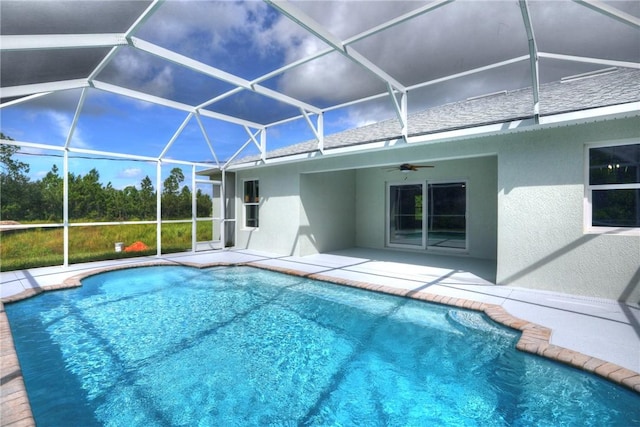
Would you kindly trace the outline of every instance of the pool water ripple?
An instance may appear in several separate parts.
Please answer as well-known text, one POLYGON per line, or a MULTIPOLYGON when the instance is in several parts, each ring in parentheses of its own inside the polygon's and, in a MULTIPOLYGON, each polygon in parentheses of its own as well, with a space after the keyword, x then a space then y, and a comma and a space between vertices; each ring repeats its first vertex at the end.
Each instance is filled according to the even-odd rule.
POLYGON ((135 426, 359 425, 376 426, 447 425, 518 426, 539 425, 640 425, 640 400, 636 394, 591 375, 515 350, 518 333, 491 322, 481 313, 344 287, 247 267, 218 267, 201 270, 187 267, 148 267, 101 274, 84 279, 82 288, 45 294, 6 307, 36 421, 39 426, 100 425, 135 426))

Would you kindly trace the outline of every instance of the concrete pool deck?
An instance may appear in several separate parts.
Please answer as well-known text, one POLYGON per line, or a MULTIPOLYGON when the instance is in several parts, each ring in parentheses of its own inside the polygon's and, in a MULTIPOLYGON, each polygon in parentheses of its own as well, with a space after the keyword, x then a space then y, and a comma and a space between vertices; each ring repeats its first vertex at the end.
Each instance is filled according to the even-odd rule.
MULTIPOLYGON (((49 267, 0 273, 0 297, 3 303, 9 303, 44 291, 77 286, 81 277, 103 270, 161 263, 198 266, 246 264, 372 290, 482 311, 496 321, 523 332, 517 349, 541 355, 592 372, 640 393, 640 307, 623 304, 617 301, 569 295, 494 284, 495 264, 483 260, 355 248, 336 252, 302 257, 283 256, 246 250, 231 250, 173 254, 160 257, 145 257, 78 264, 67 267, 49 267)), ((0 379, 1 387, 0 425, 25 426, 34 424, 4 307, 0 303, 0 379)))

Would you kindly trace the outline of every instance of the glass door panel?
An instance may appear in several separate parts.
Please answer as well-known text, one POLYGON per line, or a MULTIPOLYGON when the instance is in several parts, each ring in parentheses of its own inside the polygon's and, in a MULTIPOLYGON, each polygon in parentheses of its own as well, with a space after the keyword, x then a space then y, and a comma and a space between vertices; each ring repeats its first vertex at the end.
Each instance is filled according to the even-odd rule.
POLYGON ((389 185, 388 190, 388 224, 387 243, 390 245, 406 245, 420 247, 424 247, 424 217, 423 213, 424 199, 424 186, 421 184, 400 184, 396 185, 389 185))
POLYGON ((428 185, 428 247, 434 247, 443 248, 466 249, 466 182, 450 182, 448 183, 437 183, 428 185))

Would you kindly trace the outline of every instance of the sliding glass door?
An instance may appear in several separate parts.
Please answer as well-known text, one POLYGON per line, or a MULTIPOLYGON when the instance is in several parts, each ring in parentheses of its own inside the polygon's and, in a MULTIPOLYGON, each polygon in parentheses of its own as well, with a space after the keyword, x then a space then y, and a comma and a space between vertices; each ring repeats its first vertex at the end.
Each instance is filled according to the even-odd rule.
POLYGON ((391 247, 434 248, 443 248, 457 250, 467 250, 467 201, 466 182, 461 181, 453 182, 388 184, 387 196, 387 239, 386 244, 391 247))
POLYGON ((433 247, 457 249, 466 249, 466 227, 466 183, 462 182, 450 182, 446 183, 440 183, 428 184, 428 246, 433 247))
POLYGON ((392 246, 397 245, 402 246, 407 245, 416 247, 424 247, 425 243, 425 237, 424 232, 425 224, 423 212, 425 195, 423 184, 401 184, 388 186, 388 204, 389 208, 387 236, 387 245, 392 246))

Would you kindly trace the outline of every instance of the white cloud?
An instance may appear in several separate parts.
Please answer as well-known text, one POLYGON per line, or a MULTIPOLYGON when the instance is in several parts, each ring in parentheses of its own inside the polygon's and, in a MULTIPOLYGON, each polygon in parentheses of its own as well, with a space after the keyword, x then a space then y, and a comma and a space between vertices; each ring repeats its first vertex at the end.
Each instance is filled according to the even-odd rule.
POLYGON ((117 175, 118 178, 123 178, 127 179, 132 178, 138 178, 143 176, 143 172, 142 169, 138 168, 125 168, 127 169, 120 170, 117 175))
MULTIPOLYGON (((405 85, 410 85, 529 53, 519 2, 511 1, 457 1, 360 41, 350 46, 405 85)), ((224 70, 258 76, 282 65, 312 55, 328 46, 288 18, 278 15, 271 6, 259 1, 210 1, 167 0, 134 35, 224 70)), ((640 60, 638 31, 571 1, 530 1, 529 5, 539 49, 548 52, 633 61, 640 60)), ((311 103, 326 106, 385 91, 385 85, 370 72, 335 51, 318 60, 302 65, 264 84, 311 103)), ((175 99, 188 87, 199 95, 207 89, 208 77, 202 86, 184 78, 180 67, 130 47, 123 47, 99 78, 144 92, 175 99)), ((295 1, 295 5, 313 18, 330 33, 343 40, 425 4, 420 1, 295 1)), ((498 73, 492 69, 492 78, 459 79, 423 92, 415 91, 408 96, 413 109, 502 89, 511 89, 530 84, 530 78, 521 74, 498 73)), ((80 92, 76 90, 38 99, 41 104, 64 101, 65 108, 50 109, 49 114, 59 135, 66 139, 80 92)), ((380 103, 350 107, 343 120, 359 125, 394 116, 388 99, 380 103)), ((640 15, 640 2, 611 2, 615 6, 636 16, 640 15)), ((541 78, 545 80, 559 77, 548 61, 541 61, 541 78)), ((88 147, 80 129, 75 130, 73 146, 88 147)), ((87 102, 85 108, 107 108, 107 102, 87 102)), ((96 115, 104 110, 90 110, 96 115)))
POLYGON ((153 61, 133 49, 122 50, 114 59, 113 62, 114 69, 111 77, 121 84, 132 89, 162 97, 170 97, 174 91, 174 79, 172 69, 167 65, 162 64, 158 61, 153 61))
MULTIPOLYGON (((520 8, 516 1, 484 2, 461 1, 450 4, 351 45, 357 51, 403 84, 408 86, 528 54, 528 42, 520 8)), ((567 1, 551 2, 530 2, 530 10, 539 49, 547 52, 632 61, 640 60, 640 52, 637 48, 640 37, 632 28, 577 4, 567 1)), ((379 80, 359 66, 335 53, 284 74, 279 81, 279 89, 292 96, 308 100, 321 100, 337 103, 361 96, 384 92, 379 80)), ((296 4, 338 38, 344 39, 419 6, 416 2, 332 2, 329 8, 325 2, 300 2, 296 4)), ((478 77, 477 93, 463 94, 441 93, 443 101, 500 90, 530 86, 531 80, 516 70, 515 74, 502 73, 498 78, 478 77)), ((287 45, 287 60, 304 56, 320 48, 319 42, 309 36, 296 43, 287 45)), ((541 62, 541 81, 558 80, 561 76, 550 69, 548 62, 541 62)), ((275 26, 273 31, 283 31, 275 38, 286 41, 287 26, 275 26)), ((455 80, 467 92, 471 85, 468 80, 455 80)), ((630 9, 632 1, 615 4, 619 8, 630 9)), ((446 85, 449 90, 456 91, 456 85, 446 85)), ((635 14, 640 13, 640 7, 636 1, 635 14)), ((439 103, 431 99, 430 104, 439 103)))
POLYGON ((153 15, 137 35, 160 45, 181 51, 190 56, 197 56, 206 52, 215 51, 222 48, 222 41, 241 36, 255 36, 256 41, 260 39, 260 34, 266 30, 265 19, 268 6, 262 2, 253 1, 243 2, 220 1, 212 2, 182 0, 166 1, 160 9, 153 15))
POLYGON ((392 110, 390 103, 392 101, 382 100, 383 101, 374 102, 363 105, 358 105, 349 107, 344 110, 343 114, 338 115, 334 123, 330 123, 326 122, 325 125, 329 127, 334 126, 339 129, 349 129, 361 127, 380 122, 381 121, 396 117, 392 110))
POLYGON ((30 147, 21 147, 19 151, 19 153, 30 155, 40 155, 46 152, 42 149, 30 147))
MULTIPOLYGON (((283 91, 293 96, 298 96, 309 99, 320 99, 332 102, 339 102, 381 90, 381 82, 370 73, 360 66, 336 52, 300 67, 282 76, 280 87, 283 91)), ((302 2, 297 3, 302 10, 325 27, 328 33, 340 39, 345 39, 359 32, 365 28, 382 22, 408 9, 416 7, 415 2, 408 8, 406 2, 332 2, 330 8, 321 2, 302 2)), ((287 45, 286 61, 308 56, 319 51, 326 49, 328 45, 307 33, 300 43, 287 45)), ((289 26, 281 25, 275 29, 282 32, 289 31, 289 26)), ((279 39, 286 39, 285 35, 280 35, 279 39)), ((282 21, 290 21, 283 17, 282 21)))
MULTIPOLYGON (((269 54, 269 43, 262 35, 269 27, 265 22, 267 5, 261 2, 250 1, 245 2, 218 1, 214 2, 176 0, 165 2, 134 36, 227 71, 240 53, 237 47, 233 50, 226 50, 230 41, 232 45, 249 42, 249 53, 242 51, 242 54, 269 54)), ((132 48, 125 48, 120 50, 111 63, 99 77, 107 81, 150 94, 189 103, 201 103, 206 99, 191 100, 195 97, 202 96, 202 91, 197 89, 202 86, 206 94, 206 78, 201 78, 174 64, 169 64, 160 59, 132 48)), ((138 106, 144 108, 146 103, 138 106)))
MULTIPOLYGON (((54 128, 62 139, 62 141, 66 141, 70 131, 72 122, 72 116, 59 111, 49 110, 44 114, 53 122, 54 128)), ((90 148, 90 146, 83 138, 81 129, 76 125, 71 142, 72 146, 79 148, 90 148)))
POLYGON ((71 89, 52 93, 45 96, 39 97, 31 101, 18 105, 25 108, 31 107, 36 107, 42 110, 53 110, 67 113, 68 114, 74 114, 80 98, 81 89, 71 89))

